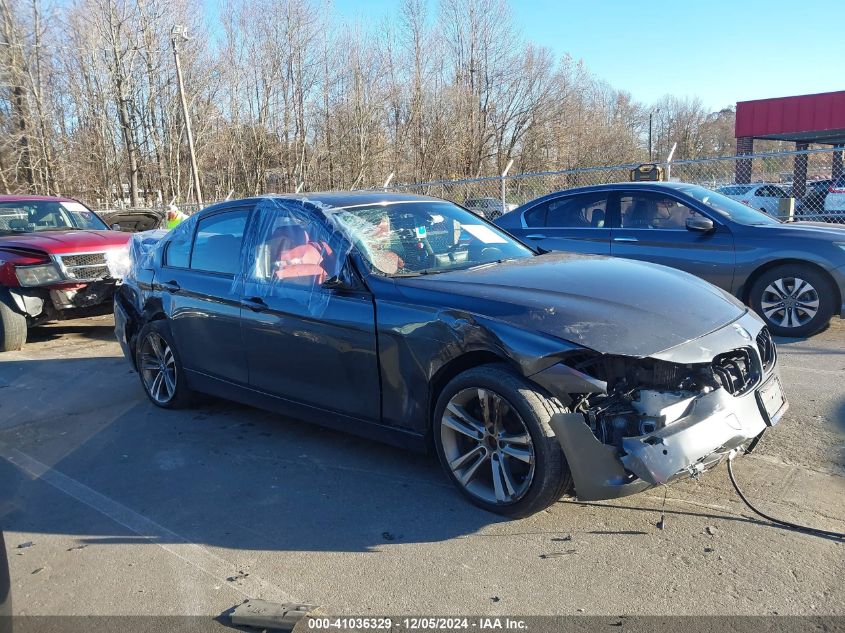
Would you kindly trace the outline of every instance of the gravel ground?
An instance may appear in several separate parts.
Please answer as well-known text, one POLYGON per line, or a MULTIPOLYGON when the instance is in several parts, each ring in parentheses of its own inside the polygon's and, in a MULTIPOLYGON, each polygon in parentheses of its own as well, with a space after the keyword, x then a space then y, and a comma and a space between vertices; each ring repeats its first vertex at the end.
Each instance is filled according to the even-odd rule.
MULTIPOLYGON (((316 603, 326 612, 352 614, 670 614, 845 615, 845 543, 770 526, 756 520, 734 494, 723 467, 667 489, 665 530, 656 529, 664 492, 654 491, 612 502, 582 503, 566 500, 528 519, 508 522, 470 506, 455 493, 433 459, 210 398, 194 410, 166 413, 149 404, 113 338, 111 318, 100 317, 39 328, 23 352, 4 354, 0 360, 0 525, 4 530, 12 581, 12 607, 15 614, 216 615, 248 598, 316 603)), ((774 515, 830 529, 845 531, 845 322, 837 321, 814 339, 780 342, 781 375, 792 406, 786 417, 762 441, 757 452, 736 462, 737 476, 750 497, 774 515)))

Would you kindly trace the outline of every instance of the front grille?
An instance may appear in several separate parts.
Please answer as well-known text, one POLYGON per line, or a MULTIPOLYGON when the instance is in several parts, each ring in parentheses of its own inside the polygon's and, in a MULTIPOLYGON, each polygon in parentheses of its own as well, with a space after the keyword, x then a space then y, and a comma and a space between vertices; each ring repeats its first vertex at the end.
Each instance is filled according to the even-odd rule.
POLYGON ((109 270, 106 261, 105 253, 89 253, 69 255, 62 255, 58 257, 67 277, 74 280, 90 280, 106 278, 109 274, 109 270))
POLYGON ((776 348, 768 328, 764 326, 757 336, 756 341, 764 373, 769 371, 774 365, 776 361, 776 348))
POLYGON ((750 350, 746 348, 741 348, 716 356, 712 363, 713 371, 723 388, 734 396, 742 395, 755 387, 760 379, 750 350))

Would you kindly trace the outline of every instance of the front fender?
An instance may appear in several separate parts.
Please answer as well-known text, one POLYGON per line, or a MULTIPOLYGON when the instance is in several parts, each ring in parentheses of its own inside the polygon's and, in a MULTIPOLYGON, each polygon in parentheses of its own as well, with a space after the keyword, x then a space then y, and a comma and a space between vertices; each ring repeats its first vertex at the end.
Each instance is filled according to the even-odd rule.
POLYGON ((584 348, 560 339, 520 329, 510 325, 463 311, 412 305, 390 301, 377 301, 377 339, 379 363, 382 381, 382 415, 384 423, 423 432, 428 431, 429 401, 432 393, 421 390, 419 385, 429 385, 451 365, 468 356, 496 358, 508 363, 522 375, 529 376, 552 366, 567 354, 584 348))

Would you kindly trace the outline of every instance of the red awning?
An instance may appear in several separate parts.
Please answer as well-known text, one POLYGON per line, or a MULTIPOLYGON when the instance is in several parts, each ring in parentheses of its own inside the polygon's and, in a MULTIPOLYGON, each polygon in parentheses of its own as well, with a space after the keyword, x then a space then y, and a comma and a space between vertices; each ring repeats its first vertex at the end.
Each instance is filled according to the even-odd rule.
POLYGON ((834 144, 845 143, 845 91, 737 102, 735 133, 736 138, 747 137, 834 144))

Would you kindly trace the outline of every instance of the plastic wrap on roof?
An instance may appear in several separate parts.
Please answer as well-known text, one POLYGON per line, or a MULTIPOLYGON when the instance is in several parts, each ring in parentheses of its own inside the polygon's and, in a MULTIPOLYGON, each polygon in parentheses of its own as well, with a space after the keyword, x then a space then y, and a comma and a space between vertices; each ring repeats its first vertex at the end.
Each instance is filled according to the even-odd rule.
POLYGON ((302 306, 311 316, 319 316, 324 312, 333 294, 324 290, 323 284, 328 280, 345 276, 344 264, 352 247, 338 223, 336 210, 320 203, 303 200, 280 198, 265 198, 257 204, 253 217, 253 226, 244 237, 240 271, 233 280, 233 292, 241 292, 245 299, 256 298, 288 301, 302 306))

